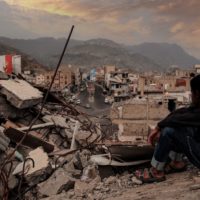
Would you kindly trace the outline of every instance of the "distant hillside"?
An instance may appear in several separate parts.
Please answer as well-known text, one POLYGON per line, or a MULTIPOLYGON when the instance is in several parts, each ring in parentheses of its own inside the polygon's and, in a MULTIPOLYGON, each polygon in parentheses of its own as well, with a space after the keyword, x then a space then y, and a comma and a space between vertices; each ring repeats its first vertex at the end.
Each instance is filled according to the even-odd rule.
MULTIPOLYGON (((83 67, 91 67, 100 66, 106 64, 112 65, 116 65, 120 67, 125 67, 130 68, 136 71, 157 70, 165 70, 172 65, 178 65, 182 67, 189 67, 197 63, 200 63, 200 61, 186 53, 181 47, 175 44, 159 43, 146 43, 139 45, 131 46, 127 46, 114 42, 110 40, 99 38, 101 39, 95 39, 84 41, 74 40, 70 40, 69 47, 67 51, 67 54, 62 61, 66 64, 74 64, 83 67)), ((30 55, 45 66, 55 67, 57 63, 65 42, 65 39, 43 38, 27 40, 15 39, 11 39, 3 37, 0 37, 0 42, 18 49, 26 54, 30 55)))
POLYGON ((22 69, 25 70, 33 70, 39 72, 41 72, 45 70, 45 67, 40 64, 34 59, 28 55, 25 54, 16 49, 0 43, 0 55, 10 54, 14 54, 13 55, 17 54, 22 56, 22 69))
POLYGON ((160 65, 165 67, 165 68, 170 66, 173 65, 177 65, 183 67, 190 67, 194 65, 195 64, 200 63, 200 60, 190 55, 186 52, 181 47, 176 44, 160 43, 143 43, 143 44, 132 46, 127 47, 127 49, 131 51, 133 53, 138 53, 143 55, 153 60, 160 65))
MULTIPOLYGON (((120 45, 110 40, 102 39, 93 39, 95 40, 82 41, 74 40, 70 40, 69 47, 67 51, 67 54, 62 61, 66 64, 74 64, 83 67, 90 67, 101 66, 105 64, 114 65, 121 67, 125 67, 130 68, 137 71, 150 70, 159 70, 162 68, 152 60, 144 56, 137 54, 133 54, 131 53, 120 45)), ((32 56, 40 62, 45 65, 52 67, 56 66, 61 52, 65 42, 65 39, 43 38, 30 40, 8 39, 10 38, 1 37, 0 42, 14 47, 18 49, 23 52, 32 56)))
POLYGON ((112 46, 111 44, 107 44, 103 45, 98 43, 98 44, 92 43, 94 42, 89 41, 89 42, 90 43, 86 42, 83 44, 76 46, 70 48, 67 55, 64 59, 64 62, 82 66, 85 67, 95 67, 105 65, 117 65, 115 66, 130 68, 136 71, 146 71, 154 69, 155 70, 160 70, 161 67, 154 62, 150 59, 146 57, 139 54, 132 54, 130 53, 125 49, 119 46, 112 46))

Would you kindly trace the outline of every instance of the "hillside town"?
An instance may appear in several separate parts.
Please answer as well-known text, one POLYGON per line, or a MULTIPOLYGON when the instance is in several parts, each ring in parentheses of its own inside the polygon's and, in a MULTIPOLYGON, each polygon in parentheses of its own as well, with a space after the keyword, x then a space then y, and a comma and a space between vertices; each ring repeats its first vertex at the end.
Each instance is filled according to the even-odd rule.
MULTIPOLYGON (((187 69, 181 69, 181 67, 176 66, 172 66, 171 69, 166 72, 151 72, 137 73, 132 70, 111 65, 107 65, 87 70, 77 66, 62 64, 56 76, 52 87, 52 91, 57 92, 64 93, 68 90, 72 95, 87 90, 89 91, 88 84, 91 85, 102 87, 105 97, 104 102, 109 104, 126 100, 137 97, 143 97, 147 95, 152 97, 163 99, 172 98, 176 99, 178 103, 187 104, 190 100, 189 96, 190 87, 189 83, 192 76, 200 73, 200 65, 197 64, 187 69)), ((0 58, 1 70, 4 70, 6 62, 9 66, 8 58, 13 65, 8 73, 21 74, 26 81, 35 86, 40 87, 47 88, 51 81, 55 70, 46 70, 42 72, 36 72, 33 70, 22 70, 21 65, 21 55, 2 55, 0 58)))

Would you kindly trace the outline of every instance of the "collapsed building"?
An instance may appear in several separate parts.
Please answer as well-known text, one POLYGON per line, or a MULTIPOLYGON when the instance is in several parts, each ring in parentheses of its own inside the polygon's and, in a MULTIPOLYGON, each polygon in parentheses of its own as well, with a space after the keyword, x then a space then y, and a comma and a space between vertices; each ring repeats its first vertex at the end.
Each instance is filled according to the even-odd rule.
POLYGON ((2 72, 0 83, 1 118, 0 135, 1 161, 0 182, 1 198, 6 199, 36 199, 51 198, 60 199, 57 197, 64 195, 73 199, 82 198, 90 191, 90 195, 96 196, 96 199, 101 199, 103 194, 107 197, 113 195, 110 189, 106 189, 107 185, 111 184, 115 191, 120 187, 128 187, 131 185, 140 184, 133 175, 129 174, 129 178, 122 176, 120 181, 132 181, 122 186, 116 181, 119 178, 104 178, 114 174, 112 170, 109 175, 105 175, 105 170, 100 170, 105 167, 119 167, 132 166, 148 162, 153 153, 153 149, 146 141, 148 130, 151 125, 155 125, 156 121, 168 114, 166 107, 157 103, 142 101, 136 101, 123 104, 117 103, 113 104, 109 118, 86 115, 78 111, 73 105, 67 103, 59 97, 51 92, 45 102, 45 94, 18 77, 7 75, 2 72), (91 185, 95 186, 91 191, 91 185))

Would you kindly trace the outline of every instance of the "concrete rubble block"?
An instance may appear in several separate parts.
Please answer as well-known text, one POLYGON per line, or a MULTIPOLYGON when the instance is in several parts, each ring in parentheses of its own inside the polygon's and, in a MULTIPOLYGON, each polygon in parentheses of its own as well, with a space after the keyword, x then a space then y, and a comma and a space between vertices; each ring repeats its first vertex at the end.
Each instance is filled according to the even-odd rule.
POLYGON ((13 106, 6 100, 4 96, 0 94, 0 110, 2 115, 6 118, 13 118, 11 119, 22 117, 26 111, 24 110, 17 109, 17 108, 13 106))
POLYGON ((109 185, 114 184, 117 182, 117 177, 115 176, 111 176, 107 178, 104 180, 105 185, 109 185))
MULTIPOLYGON (((25 177, 28 182, 33 183, 31 182, 37 183, 46 178, 46 176, 50 174, 52 170, 47 153, 45 153, 41 146, 38 148, 30 152, 27 158, 31 158, 34 162, 34 168, 31 160, 27 160, 25 164, 25 177)), ((17 166, 13 172, 13 175, 21 174, 23 170, 24 161, 18 165, 17 166)))
POLYGON ((68 129, 64 128, 66 129, 62 129, 61 128, 60 133, 63 137, 67 137, 67 139, 72 139, 73 134, 73 130, 69 129, 68 129))
POLYGON ((37 89, 33 87, 27 82, 23 80, 17 79, 11 79, 7 80, 1 80, 0 83, 0 93, 6 96, 7 100, 14 106, 20 109, 27 108, 35 105, 41 102, 43 97, 43 94, 37 89))
POLYGON ((45 115, 43 118, 44 121, 47 122, 54 122, 56 126, 58 126, 62 128, 69 128, 70 124, 69 126, 69 123, 73 123, 67 118, 65 118, 60 115, 45 115))
POLYGON ((100 176, 97 176, 96 178, 89 182, 81 181, 82 180, 77 180, 75 184, 74 191, 76 196, 80 196, 84 194, 85 193, 87 193, 93 191, 101 181, 101 180, 100 176))
POLYGON ((89 143, 93 142, 97 137, 97 135, 93 133, 92 134, 88 131, 79 130, 77 134, 75 136, 76 141, 81 145, 87 145, 89 143))
POLYGON ((83 150, 82 152, 76 152, 73 157, 70 158, 72 159, 67 159, 66 157, 65 161, 66 159, 68 160, 67 165, 66 163, 63 167, 67 173, 74 177, 79 178, 81 177, 83 169, 89 165, 90 163, 91 165, 90 158, 91 152, 87 150, 83 150))
POLYGON ((67 191, 74 188, 75 180, 67 174, 65 170, 63 168, 59 168, 51 175, 49 179, 48 179, 44 182, 40 183, 38 186, 38 190, 41 196, 42 195, 44 197, 48 197, 54 195, 59 194, 63 191, 67 191))
POLYGON ((134 185, 142 185, 143 184, 141 180, 137 179, 134 175, 131 179, 131 181, 132 181, 134 185))
POLYGON ((52 141, 55 145, 60 146, 61 146, 62 142, 63 144, 63 139, 57 134, 50 134, 49 137, 50 141, 52 141))
POLYGON ((82 171, 80 169, 76 169, 74 163, 75 161, 76 163, 75 158, 73 158, 73 159, 63 166, 63 168, 66 172, 66 173, 71 175, 72 177, 79 178, 81 177, 82 171))
POLYGON ((97 166, 93 164, 92 164, 90 165, 89 165, 83 169, 83 174, 81 178, 82 181, 87 181, 87 182, 93 179, 99 175, 97 168, 97 166))

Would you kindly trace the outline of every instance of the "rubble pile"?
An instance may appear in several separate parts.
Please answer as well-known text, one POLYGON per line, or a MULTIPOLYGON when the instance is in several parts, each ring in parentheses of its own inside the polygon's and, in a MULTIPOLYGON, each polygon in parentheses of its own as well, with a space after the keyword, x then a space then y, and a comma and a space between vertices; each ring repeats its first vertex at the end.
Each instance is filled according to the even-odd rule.
POLYGON ((100 132, 96 130, 96 125, 92 123, 89 119, 77 114, 78 112, 73 107, 64 105, 59 101, 52 106, 50 102, 47 101, 41 113, 40 112, 43 95, 39 90, 33 87, 25 81, 14 77, 0 81, 0 101, 1 106, 0 131, 0 160, 1 164, 0 173, 0 195, 1 199, 21 199, 33 197, 34 198, 42 198, 47 197, 65 192, 74 188, 78 180, 86 181, 93 180, 96 176, 97 167, 90 161, 90 156, 93 149, 92 143, 99 140, 100 136, 100 132))
MULTIPOLYGON (((129 164, 119 159, 115 160, 109 152, 113 149, 103 146, 110 137, 112 123, 107 123, 103 124, 107 119, 105 118, 89 117, 84 114, 80 113, 71 105, 67 104, 55 96, 56 103, 49 100, 42 105, 43 93, 26 82, 16 78, 6 80, 0 81, 0 104, 4 109, 1 110, 0 124, 0 161, 1 165, 0 172, 0 198, 6 200, 11 199, 102 199, 117 196, 127 188, 135 187, 141 184, 133 175, 133 173, 128 173, 120 175, 103 177, 100 171, 98 165, 125 166, 129 164), (12 82, 12 88, 6 81, 12 82)), ((121 148, 125 151, 133 146, 125 146, 114 146, 114 148, 121 148)), ((149 161, 145 157, 145 160, 132 162, 131 165, 143 163, 149 161)), ((112 132, 114 136, 117 133, 112 132)))

